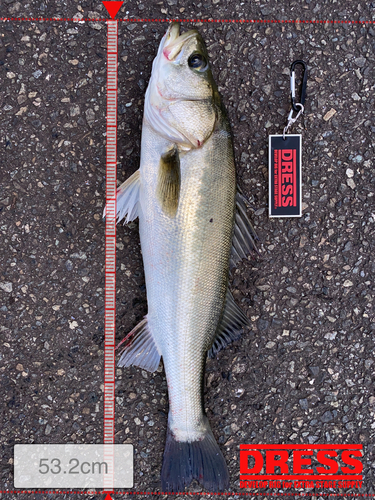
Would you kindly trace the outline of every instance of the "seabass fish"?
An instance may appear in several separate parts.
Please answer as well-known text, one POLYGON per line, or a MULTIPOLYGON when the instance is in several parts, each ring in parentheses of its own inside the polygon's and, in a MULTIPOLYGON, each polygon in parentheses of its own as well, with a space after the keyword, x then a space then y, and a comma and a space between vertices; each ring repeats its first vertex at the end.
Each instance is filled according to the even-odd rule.
POLYGON ((235 168, 229 124, 209 66, 207 50, 200 34, 194 29, 180 35, 179 25, 173 22, 164 36, 153 64, 151 77, 145 97, 140 168, 117 191, 117 218, 128 222, 138 218, 147 292, 148 314, 123 341, 125 346, 119 364, 124 367, 135 365, 152 372, 156 370, 162 356, 168 384, 169 404, 168 428, 161 477, 163 491, 183 491, 194 478, 210 491, 224 490, 230 482, 225 460, 213 435, 203 407, 203 379, 206 354, 213 356, 228 343, 237 338, 248 319, 237 307, 228 288, 229 266, 248 255, 253 248, 255 235, 247 218, 244 202, 236 191, 235 168))

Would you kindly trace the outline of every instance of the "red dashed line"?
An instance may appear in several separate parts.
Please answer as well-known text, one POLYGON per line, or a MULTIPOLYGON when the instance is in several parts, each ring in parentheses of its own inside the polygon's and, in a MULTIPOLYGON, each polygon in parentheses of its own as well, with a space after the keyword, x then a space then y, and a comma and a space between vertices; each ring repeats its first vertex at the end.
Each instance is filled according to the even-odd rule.
MULTIPOLYGON (((172 19, 168 18, 162 19, 143 19, 128 18, 124 19, 119 19, 118 22, 135 22, 139 23, 152 22, 167 23, 171 22, 188 23, 224 23, 253 24, 267 24, 271 23, 280 24, 288 24, 292 23, 299 24, 357 24, 361 25, 370 24, 375 24, 375 21, 371 20, 366 20, 362 21, 358 20, 299 20, 259 19, 253 20, 255 19, 172 19)), ((105 22, 109 19, 101 18, 50 18, 26 18, 22 17, 18 18, 14 18, 0 17, 0 21, 42 21, 65 22, 105 22)))
POLYGON ((0 494, 60 494, 97 495, 106 495, 109 493, 112 495, 143 495, 147 496, 174 495, 179 496, 183 495, 188 496, 205 496, 209 495, 222 496, 232 496, 236 495, 241 496, 252 496, 275 497, 292 496, 309 497, 313 496, 318 497, 356 497, 371 498, 375 497, 375 494, 357 493, 346 493, 320 492, 291 492, 279 493, 247 492, 194 492, 166 492, 134 491, 116 491, 112 492, 104 491, 81 491, 63 490, 59 491, 55 490, 5 490, 0 492, 0 494))

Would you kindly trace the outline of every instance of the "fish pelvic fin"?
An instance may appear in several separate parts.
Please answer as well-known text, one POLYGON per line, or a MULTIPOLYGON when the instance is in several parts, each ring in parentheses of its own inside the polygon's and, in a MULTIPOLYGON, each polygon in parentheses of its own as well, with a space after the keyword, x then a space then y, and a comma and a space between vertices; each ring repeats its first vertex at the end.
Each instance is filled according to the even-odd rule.
MULTIPOLYGON (((132 221, 138 217, 139 213, 138 205, 139 201, 140 179, 140 172, 139 168, 135 173, 128 178, 117 190, 116 213, 116 221, 119 222, 123 219, 125 219, 124 224, 132 221)), ((103 217, 106 217, 107 207, 104 208, 103 217)))
POLYGON ((239 339, 243 330, 243 327, 250 325, 250 321, 240 308, 236 304, 232 295, 228 287, 223 312, 221 320, 219 324, 211 347, 208 352, 209 358, 214 358, 219 351, 223 349, 232 342, 239 339))
POLYGON ((247 215, 246 210, 245 198, 241 193, 237 191, 236 196, 236 202, 235 221, 233 238, 232 243, 232 250, 230 260, 230 266, 231 268, 235 267, 237 263, 246 258, 254 252, 259 253, 256 245, 256 241, 258 238, 254 229, 247 215))
POLYGON ((164 452, 162 469, 161 474, 161 486, 163 492, 179 492, 184 491, 195 478, 204 488, 212 492, 224 491, 229 485, 229 474, 226 462, 210 428, 207 417, 203 417, 207 420, 207 429, 202 439, 195 441, 177 441, 168 425, 166 444, 164 452))
POLYGON ((125 344, 121 353, 121 357, 117 365, 121 367, 137 366, 148 371, 152 372, 156 371, 159 365, 161 356, 148 325, 146 316, 118 345, 116 348, 117 350, 123 342, 125 344))
POLYGON ((175 217, 178 207, 180 191, 181 178, 179 153, 176 145, 172 146, 174 147, 162 155, 160 160, 158 178, 157 189, 156 193, 163 211, 170 217, 175 217))

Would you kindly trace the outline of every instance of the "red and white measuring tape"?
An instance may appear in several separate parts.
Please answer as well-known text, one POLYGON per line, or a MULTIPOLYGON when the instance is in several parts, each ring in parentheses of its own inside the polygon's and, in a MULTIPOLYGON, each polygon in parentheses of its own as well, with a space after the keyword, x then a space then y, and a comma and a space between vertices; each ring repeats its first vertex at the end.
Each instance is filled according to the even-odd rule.
POLYGON ((105 476, 104 489, 108 491, 113 491, 114 485, 114 447, 115 403, 115 327, 116 305, 116 208, 117 174, 116 164, 117 152, 117 68, 118 46, 118 21, 112 20, 107 22, 107 107, 106 144, 106 208, 105 231, 105 317, 104 330, 105 334, 104 351, 104 445, 110 445, 105 447, 105 460, 113 473, 105 476))

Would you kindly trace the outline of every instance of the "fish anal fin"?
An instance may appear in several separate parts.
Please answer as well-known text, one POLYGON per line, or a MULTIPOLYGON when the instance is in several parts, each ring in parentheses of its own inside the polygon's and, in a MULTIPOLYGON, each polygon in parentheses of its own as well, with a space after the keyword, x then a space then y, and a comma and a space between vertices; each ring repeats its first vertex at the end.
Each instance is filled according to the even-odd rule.
POLYGON ((159 352, 147 322, 147 316, 117 345, 116 349, 118 349, 121 344, 125 343, 118 366, 122 367, 137 366, 151 372, 155 372, 159 365, 161 356, 159 352))
MULTIPOLYGON (((130 222, 137 218, 139 214, 138 206, 140 185, 140 173, 139 168, 135 173, 130 176, 125 182, 121 184, 117 190, 116 211, 117 209, 116 218, 117 222, 119 222, 123 219, 125 219, 124 223, 130 222)), ((106 215, 106 206, 103 213, 104 218, 106 215)))
POLYGON ((219 324, 211 347, 208 352, 208 356, 211 358, 215 357, 218 352, 232 342, 238 339, 241 335, 244 326, 248 326, 251 324, 249 320, 243 312, 237 305, 229 289, 227 291, 223 314, 219 324))
POLYGON ((175 217, 177 210, 179 201, 181 177, 180 170, 180 162, 178 148, 175 146, 162 155, 160 160, 159 167, 157 188, 156 193, 163 211, 170 217, 175 217))
POLYGON ((230 262, 230 268, 234 267, 239 262, 254 252, 259 253, 255 242, 258 238, 254 229, 249 219, 248 219, 246 211, 245 198, 241 193, 237 191, 236 198, 236 202, 235 221, 230 262))

